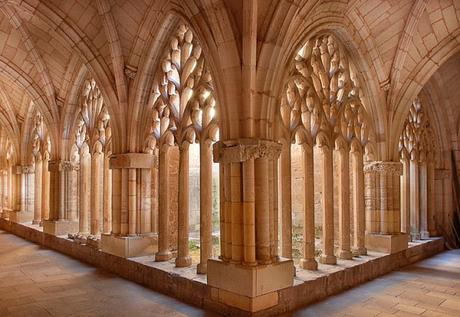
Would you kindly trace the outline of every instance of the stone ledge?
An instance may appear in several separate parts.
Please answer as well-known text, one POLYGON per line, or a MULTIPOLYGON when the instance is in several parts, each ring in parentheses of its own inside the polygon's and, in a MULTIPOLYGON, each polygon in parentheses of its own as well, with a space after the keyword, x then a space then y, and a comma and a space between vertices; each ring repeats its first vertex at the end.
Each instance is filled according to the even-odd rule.
POLYGON ((219 298, 230 301, 235 297, 231 293, 218 291, 207 285, 206 276, 196 274, 196 267, 186 268, 175 268, 173 263, 165 262, 155 262, 153 255, 143 257, 127 259, 116 256, 76 243, 69 239, 62 237, 58 237, 41 232, 37 226, 14 223, 4 219, 0 219, 0 228, 21 237, 103 269, 167 295, 171 296, 195 306, 214 311, 227 316, 276 316, 297 309, 373 279, 392 271, 434 255, 444 250, 444 240, 440 238, 409 243, 409 248, 403 251, 389 255, 370 251, 368 256, 364 256, 350 260, 339 260, 336 266, 319 264, 319 270, 314 272, 298 269, 294 282, 294 286, 272 293, 256 302, 251 303, 242 301, 239 306, 233 307, 222 303, 219 298), (249 310, 263 309, 267 302, 271 304, 274 300, 278 301, 276 305, 254 313, 249 310))
POLYGON ((400 252, 407 249, 409 239, 409 235, 405 234, 398 234, 394 235, 386 234, 374 234, 366 233, 365 240, 366 247, 370 250, 391 254, 400 252))

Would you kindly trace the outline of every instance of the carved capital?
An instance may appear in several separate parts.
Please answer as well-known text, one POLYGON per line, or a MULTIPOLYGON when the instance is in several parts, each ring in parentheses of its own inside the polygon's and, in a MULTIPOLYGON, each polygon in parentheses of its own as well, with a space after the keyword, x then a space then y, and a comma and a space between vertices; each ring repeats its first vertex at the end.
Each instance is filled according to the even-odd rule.
POLYGON ((214 144, 213 149, 214 162, 227 163, 243 162, 251 159, 266 158, 270 160, 274 160, 278 158, 281 152, 282 146, 281 144, 270 140, 246 139, 237 139, 239 140, 221 141, 214 144))
POLYGON ((79 164, 71 161, 63 161, 62 164, 62 169, 65 171, 78 171, 80 167, 79 164))
POLYGON ((364 166, 364 172, 367 173, 392 174, 393 175, 402 175, 403 168, 402 163, 398 162, 388 161, 376 161, 368 163, 364 166))
POLYGON ((36 169, 32 166, 31 165, 27 166, 21 166, 22 170, 22 174, 34 174, 35 170, 36 169))

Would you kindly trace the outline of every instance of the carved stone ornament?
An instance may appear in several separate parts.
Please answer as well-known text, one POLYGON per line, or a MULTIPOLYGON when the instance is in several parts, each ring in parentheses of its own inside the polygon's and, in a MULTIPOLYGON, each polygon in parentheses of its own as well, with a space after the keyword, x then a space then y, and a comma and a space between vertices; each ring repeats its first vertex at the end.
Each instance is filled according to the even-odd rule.
POLYGON ((221 141, 214 144, 213 151, 214 162, 225 163, 232 163, 243 162, 251 159, 266 158, 270 160, 274 160, 278 158, 281 152, 282 146, 281 144, 273 141, 267 140, 240 139, 232 141, 221 141))
POLYGON ((25 174, 33 174, 35 171, 34 167, 32 166, 22 166, 22 173, 25 174))
POLYGON ((369 163, 364 166, 364 172, 367 173, 392 174, 393 175, 402 175, 403 169, 402 163, 398 162, 386 161, 375 161, 369 163))

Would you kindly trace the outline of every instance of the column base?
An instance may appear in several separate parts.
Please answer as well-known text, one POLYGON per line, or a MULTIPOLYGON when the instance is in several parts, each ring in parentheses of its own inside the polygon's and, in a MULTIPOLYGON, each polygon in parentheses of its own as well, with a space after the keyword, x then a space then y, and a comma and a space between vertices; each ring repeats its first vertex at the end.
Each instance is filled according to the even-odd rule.
POLYGON ((126 258, 144 256, 149 255, 153 255, 157 248, 157 241, 156 237, 148 236, 118 236, 110 234, 101 234, 101 250, 104 252, 121 257, 126 258))
POLYGON ((360 247, 356 248, 353 248, 352 251, 353 256, 360 256, 367 255, 367 249, 364 247, 360 247))
POLYGON ((155 253, 155 261, 157 262, 161 262, 168 261, 172 258, 172 254, 169 250, 165 252, 159 252, 155 253))
POLYGON ((250 312, 257 312, 268 308, 277 305, 279 301, 278 290, 293 286, 294 268, 293 260, 281 258, 279 262, 267 265, 247 266, 229 263, 214 259, 208 259, 207 285, 211 287, 211 297, 215 301, 250 312))
POLYGON ((420 240, 421 239, 421 235, 420 232, 411 232, 410 235, 410 241, 420 240))
POLYGON ((57 236, 66 235, 69 233, 76 232, 78 231, 78 223, 77 221, 65 220, 44 220, 43 223, 43 232, 49 234, 57 236))
POLYGON ((321 255, 320 259, 319 260, 320 263, 323 264, 333 265, 337 264, 337 260, 336 256, 332 255, 321 255))
POLYGON ((367 249, 379 252, 387 253, 391 254, 399 252, 408 248, 408 244, 409 236, 406 234, 392 234, 394 235, 386 234, 388 235, 380 234, 372 234, 366 233, 366 243, 367 249))
POLYGON ((420 239, 429 239, 430 235, 428 231, 421 231, 420 234, 420 239))
POLYGON ((302 269, 311 270, 317 270, 318 268, 318 264, 316 260, 314 259, 302 259, 304 258, 300 259, 299 265, 302 269))
POLYGON ((10 212, 9 216, 9 220, 16 223, 20 223, 31 222, 33 219, 33 212, 22 211, 16 210, 14 210, 10 212))
POLYGON ((353 257, 353 255, 351 251, 347 250, 340 250, 339 253, 338 257, 343 260, 351 260, 353 257))
POLYGON ((32 224, 35 225, 40 225, 41 221, 42 220, 32 220, 32 224))
POLYGON ((101 249, 101 236, 97 235, 88 235, 86 238, 86 245, 97 250, 101 249))
POLYGON ((192 262, 192 260, 190 256, 187 256, 183 257, 177 257, 175 261, 176 268, 177 267, 187 267, 191 266, 192 262))
POLYGON ((12 212, 12 210, 8 208, 3 208, 1 214, 1 218, 8 220, 9 220, 12 212))

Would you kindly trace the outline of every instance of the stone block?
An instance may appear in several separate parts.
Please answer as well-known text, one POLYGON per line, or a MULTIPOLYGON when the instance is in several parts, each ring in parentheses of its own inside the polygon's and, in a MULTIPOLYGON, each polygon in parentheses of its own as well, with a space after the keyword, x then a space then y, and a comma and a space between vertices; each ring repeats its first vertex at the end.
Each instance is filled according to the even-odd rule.
POLYGON ((111 234, 101 234, 101 248, 102 252, 104 252, 121 257, 126 258, 144 256, 149 255, 153 255, 157 250, 157 245, 156 238, 152 236, 136 236, 132 237, 109 235, 111 234))
POLYGON ((278 295, 277 291, 286 288, 293 286, 294 269, 293 260, 283 259, 276 263, 265 265, 260 265, 252 267, 229 263, 214 259, 208 261, 208 277, 207 275, 208 286, 218 289, 219 295, 219 302, 248 311, 254 312, 274 306, 278 304, 278 295))
POLYGON ((371 234, 367 233, 365 238, 366 248, 369 250, 391 254, 399 252, 407 249, 408 247, 409 235, 405 234, 386 235, 382 234, 371 234))
POLYGON ((49 234, 56 236, 66 235, 69 233, 73 233, 78 231, 78 225, 79 225, 77 221, 65 220, 60 220, 56 221, 52 220, 44 220, 43 223, 43 232, 49 234))

